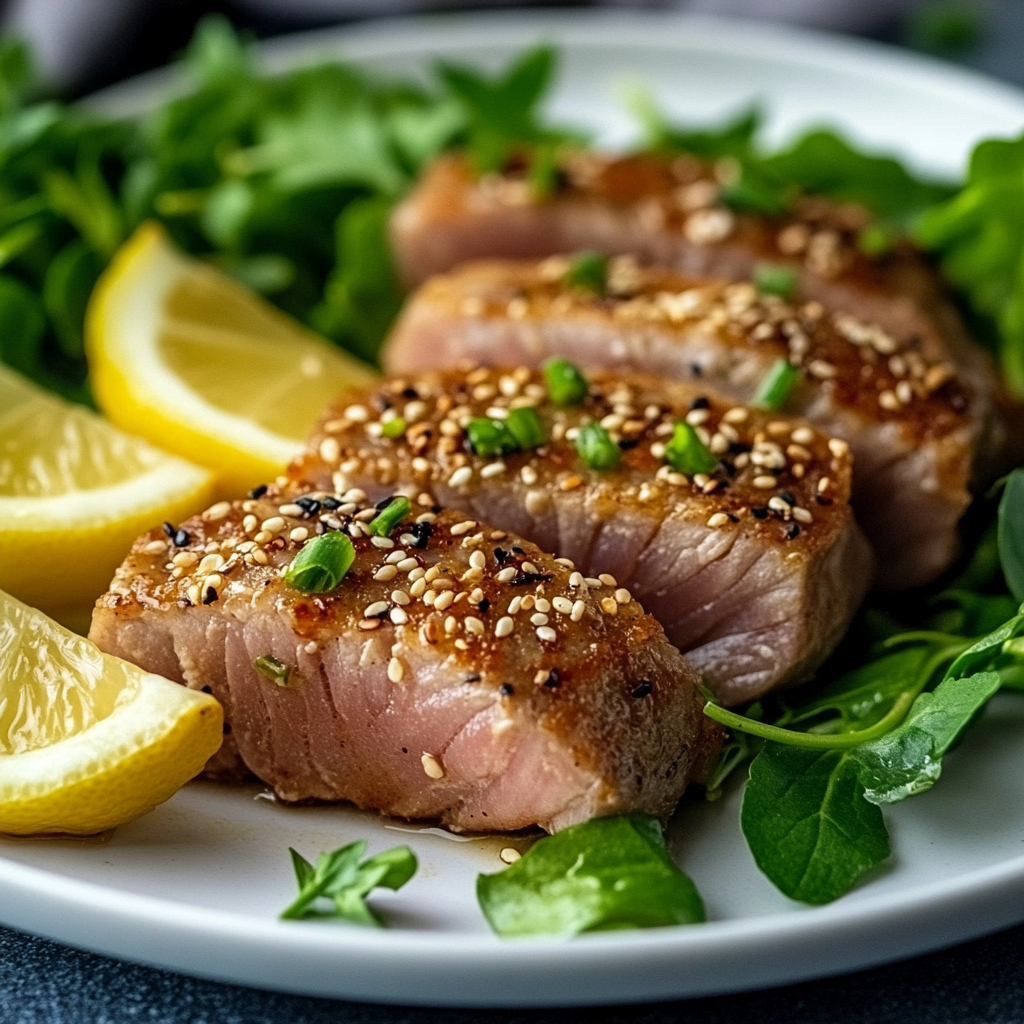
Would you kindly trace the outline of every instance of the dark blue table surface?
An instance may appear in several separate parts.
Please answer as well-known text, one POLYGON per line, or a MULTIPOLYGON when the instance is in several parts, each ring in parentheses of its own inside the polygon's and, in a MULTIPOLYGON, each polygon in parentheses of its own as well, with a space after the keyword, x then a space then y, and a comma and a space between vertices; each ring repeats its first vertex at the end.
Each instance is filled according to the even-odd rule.
MULTIPOLYGON (((0 927, 0 1024, 329 1024, 462 1024, 483 1019, 496 1024, 567 1024, 578 1020, 593 1024, 666 1024, 678 1021, 697 1024, 874 1024, 898 1020, 899 1024, 1024 1024, 1024 930, 1023 926, 944 951, 850 975, 762 992, 642 1006, 533 1011, 419 1009, 368 1005, 283 995, 204 981, 89 954, 0 927)), ((987 36, 967 63, 1024 86, 1024 0, 992 0, 987 36)))

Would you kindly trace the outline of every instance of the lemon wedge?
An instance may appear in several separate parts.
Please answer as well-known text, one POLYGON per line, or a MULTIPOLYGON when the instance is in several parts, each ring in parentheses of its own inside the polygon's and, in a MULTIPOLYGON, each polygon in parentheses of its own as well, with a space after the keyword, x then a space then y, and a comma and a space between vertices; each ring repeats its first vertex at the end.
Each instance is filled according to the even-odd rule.
POLYGON ((76 627, 91 604, 105 591, 116 569, 137 535, 166 519, 174 522, 205 506, 213 492, 214 478, 209 471, 157 450, 142 440, 127 436, 88 410, 67 403, 36 387, 16 373, 0 366, 0 588, 76 627))
POLYGON ((234 495, 277 476, 299 449, 321 410, 344 388, 361 386, 376 378, 370 368, 331 345, 212 267, 178 253, 158 224, 144 224, 115 257, 94 291, 87 317, 87 346, 93 390, 100 406, 115 424, 183 457, 211 468, 219 477, 222 495, 234 495))
POLYGON ((90 642, 0 591, 0 832, 17 835, 58 833, 82 835, 94 834, 130 822, 171 797, 188 780, 198 774, 222 743, 223 711, 216 700, 103 653, 90 642))

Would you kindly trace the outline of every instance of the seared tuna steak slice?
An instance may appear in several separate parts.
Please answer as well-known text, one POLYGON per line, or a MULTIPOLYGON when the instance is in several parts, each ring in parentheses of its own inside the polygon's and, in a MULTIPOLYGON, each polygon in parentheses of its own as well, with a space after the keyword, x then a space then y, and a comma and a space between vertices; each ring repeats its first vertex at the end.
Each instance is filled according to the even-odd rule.
POLYGON ((400 488, 423 503, 458 506, 474 517, 528 538, 545 550, 560 552, 577 566, 570 585, 599 599, 606 612, 614 613, 620 587, 652 612, 722 700, 734 704, 808 677, 839 640, 864 594, 871 572, 871 556, 849 509, 851 460, 845 441, 831 440, 802 421, 739 407, 697 387, 639 375, 596 373, 581 404, 559 408, 550 401, 542 376, 532 370, 479 369, 395 378, 370 391, 344 396, 311 439, 309 454, 294 463, 289 473, 305 487, 359 486, 375 501, 400 488), (474 418, 500 422, 523 406, 535 410, 542 447, 482 456, 473 450, 474 418), (687 421, 706 444, 707 471, 686 475, 664 461, 679 419, 687 421), (601 424, 619 466, 603 470, 588 468, 574 445, 586 423, 601 424))
POLYGON ((221 503, 181 525, 189 540, 183 547, 156 531, 139 539, 95 610, 90 637, 103 649, 194 688, 206 689, 223 703, 237 753, 247 767, 286 800, 343 800, 408 819, 437 819, 457 830, 508 830, 538 824, 551 831, 595 816, 639 811, 668 815, 694 774, 705 771, 721 740, 721 730, 703 715, 698 679, 652 617, 622 589, 573 585, 573 570, 524 540, 448 511, 417 508, 388 537, 372 536, 366 524, 379 513, 360 492, 304 494, 271 488, 262 498, 221 503), (352 539, 356 559, 336 589, 313 595, 291 588, 280 573, 318 534, 342 530, 352 539))
POLYGON ((934 336, 900 340, 877 326, 814 302, 794 302, 758 292, 752 284, 693 278, 668 269, 640 268, 626 256, 610 261, 607 293, 600 295, 563 285, 570 261, 558 256, 541 262, 479 262, 431 280, 411 299, 384 355, 389 370, 399 373, 460 364, 538 365, 553 354, 565 355, 586 367, 629 368, 700 382, 748 402, 775 361, 785 358, 803 371, 785 409, 805 417, 828 434, 848 440, 854 453, 854 509, 876 553, 877 583, 888 590, 927 584, 951 565, 959 549, 958 524, 976 486, 986 484, 1000 468, 1008 446, 1006 424, 983 381, 958 368, 948 350, 934 336))

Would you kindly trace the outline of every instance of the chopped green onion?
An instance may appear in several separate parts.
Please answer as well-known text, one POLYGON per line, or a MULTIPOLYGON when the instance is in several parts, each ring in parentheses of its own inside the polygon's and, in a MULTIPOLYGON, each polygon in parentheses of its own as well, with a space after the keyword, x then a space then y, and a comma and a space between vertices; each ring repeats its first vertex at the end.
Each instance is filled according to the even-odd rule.
POLYGON ((789 299, 793 294, 796 288, 797 278, 795 271, 788 267, 776 264, 762 263, 757 266, 754 271, 754 283, 759 292, 777 296, 783 299, 789 299))
POLYGON ((800 376, 800 369, 781 357, 775 361, 759 383, 751 404, 760 408, 772 410, 781 410, 785 405, 800 376))
POLYGON ((547 440, 545 429, 535 409, 527 406, 510 409, 505 424, 508 429, 522 449, 532 449, 543 445, 547 440))
POLYGON ((255 669, 268 679, 282 687, 287 685, 291 670, 288 665, 270 655, 264 655, 255 659, 254 664, 255 669))
POLYGON ((672 439, 665 446, 664 459, 678 472, 691 476, 698 473, 710 473, 716 468, 717 460, 702 441, 693 426, 685 421, 675 421, 672 439))
POLYGON ((590 292, 601 295, 605 292, 607 284, 608 257, 597 252, 586 251, 577 254, 572 260, 568 269, 563 276, 562 282, 564 286, 590 292))
POLYGON ((284 579, 288 586, 307 593, 326 593, 336 588, 355 560, 355 550, 349 537, 339 532, 332 532, 315 538, 305 544, 287 570, 284 579))
POLYGON ((381 422, 381 432, 382 436, 390 439, 396 439, 400 437, 405 433, 407 426, 406 420, 400 416, 396 416, 388 420, 381 422))
POLYGON ((380 537, 389 537, 395 528, 411 511, 411 502, 405 496, 395 496, 378 514, 369 524, 369 530, 372 535, 380 537))
POLYGON ((860 231, 857 238, 858 246, 863 253, 871 257, 879 257, 889 252, 893 245, 893 235, 887 227, 879 224, 874 224, 866 227, 860 231))
POLYGON ((570 361, 562 358, 555 358, 547 361, 543 367, 550 398, 556 405, 565 406, 581 404, 585 399, 589 389, 586 379, 576 365, 570 361))
POLYGON ((591 423, 581 428, 575 442, 576 450, 589 469, 604 470, 614 469, 620 461, 621 452, 618 446, 611 438, 606 429, 597 423, 591 423))
POLYGON ((519 444, 515 437, 503 421, 485 418, 477 418, 470 421, 466 428, 468 439, 474 452, 483 457, 493 457, 508 454, 519 450, 519 444))

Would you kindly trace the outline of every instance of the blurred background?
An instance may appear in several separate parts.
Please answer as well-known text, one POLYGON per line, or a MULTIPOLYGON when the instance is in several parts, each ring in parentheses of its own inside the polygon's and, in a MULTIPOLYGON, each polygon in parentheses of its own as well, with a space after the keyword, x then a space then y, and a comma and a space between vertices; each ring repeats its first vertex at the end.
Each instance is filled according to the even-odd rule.
POLYGON ((0 0, 3 26, 30 39, 52 90, 72 98, 168 61, 187 43, 198 20, 206 13, 219 12, 257 38, 373 17, 396 16, 418 11, 511 6, 611 6, 769 19, 863 35, 947 57, 1024 85, 1024 0, 588 0, 520 0, 512 5, 495 0, 307 0, 0 0))

